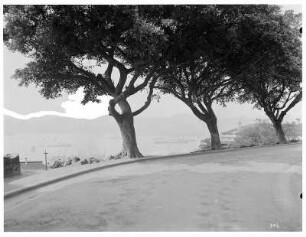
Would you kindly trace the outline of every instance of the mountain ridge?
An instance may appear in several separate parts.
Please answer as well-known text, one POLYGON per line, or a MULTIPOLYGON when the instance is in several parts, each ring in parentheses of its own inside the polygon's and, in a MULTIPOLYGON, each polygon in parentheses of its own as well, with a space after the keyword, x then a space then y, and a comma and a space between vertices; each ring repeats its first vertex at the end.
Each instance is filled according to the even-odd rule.
MULTIPOLYGON (((4 115, 4 134, 5 136, 17 134, 32 133, 91 133, 120 134, 119 128, 115 121, 112 117, 107 115, 94 119, 62 117, 54 115, 50 115, 23 120, 6 115, 4 115)), ((137 135, 171 136, 184 135, 208 136, 209 134, 205 123, 198 119, 197 117, 190 114, 179 114, 168 117, 135 117, 134 122, 137 135)), ((232 129, 237 127, 239 120, 242 124, 246 124, 254 122, 254 119, 245 117, 231 117, 233 118, 218 119, 219 132, 221 133, 227 130, 232 129)))

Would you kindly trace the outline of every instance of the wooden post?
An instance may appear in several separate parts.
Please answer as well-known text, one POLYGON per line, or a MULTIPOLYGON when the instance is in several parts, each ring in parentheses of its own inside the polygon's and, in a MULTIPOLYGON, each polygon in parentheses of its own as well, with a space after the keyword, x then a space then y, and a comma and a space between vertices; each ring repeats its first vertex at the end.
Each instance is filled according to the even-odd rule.
POLYGON ((49 153, 46 152, 46 148, 44 153, 45 155, 45 161, 46 171, 48 169, 47 162, 47 154, 49 153))

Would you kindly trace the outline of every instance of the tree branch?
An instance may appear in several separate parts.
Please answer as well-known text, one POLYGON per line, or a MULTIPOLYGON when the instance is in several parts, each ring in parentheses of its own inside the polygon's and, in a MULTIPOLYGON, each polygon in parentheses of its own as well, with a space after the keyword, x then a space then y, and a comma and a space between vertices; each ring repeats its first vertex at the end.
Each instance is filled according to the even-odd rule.
POLYGON ((200 74, 197 79, 196 78, 198 84, 200 84, 206 77, 210 68, 210 63, 207 63, 207 64, 204 68, 202 72, 200 74))
POLYGON ((127 75, 126 71, 124 71, 120 69, 119 68, 120 76, 119 81, 117 85, 115 90, 115 94, 118 95, 123 92, 122 91, 122 90, 125 84, 127 79, 127 75))
POLYGON ((298 103, 302 100, 302 90, 294 99, 287 108, 283 111, 281 113, 279 117, 279 120, 282 121, 287 112, 291 109, 298 103))
POLYGON ((115 88, 111 80, 110 81, 108 80, 100 74, 97 75, 97 80, 101 82, 105 87, 107 91, 110 95, 114 96, 115 90, 115 88))
POLYGON ((206 114, 202 114, 191 102, 191 104, 187 104, 195 115, 201 120, 205 122, 207 121, 207 119, 205 115, 206 114))
POLYGON ((278 120, 279 113, 280 111, 281 110, 276 108, 274 112, 275 113, 276 112, 275 116, 278 120))
POLYGON ((109 101, 108 112, 109 110, 109 115, 114 117, 115 119, 119 119, 121 118, 121 114, 117 112, 117 109, 116 111, 115 106, 116 104, 114 99, 112 99, 109 101))
POLYGON ((281 107, 279 107, 277 108, 281 110, 285 108, 287 104, 292 98, 291 96, 292 92, 293 91, 290 91, 287 98, 281 107))
POLYGON ((84 68, 81 68, 75 65, 72 61, 68 60, 67 59, 68 64, 74 69, 80 73, 88 77, 93 78, 96 76, 92 73, 83 69, 84 68))
POLYGON ((134 88, 131 87, 130 89, 130 87, 128 88, 129 92, 128 96, 129 94, 129 96, 134 94, 139 91, 145 88, 145 87, 148 83, 153 75, 157 69, 157 68, 153 69, 152 69, 149 74, 145 77, 144 82, 134 88))
POLYGON ((285 81, 283 78, 282 83, 282 88, 280 93, 278 97, 276 97, 273 101, 273 105, 276 105, 283 95, 283 94, 285 90, 285 81))
POLYGON ((105 89, 109 94, 113 94, 113 87, 114 87, 112 83, 108 83, 108 81, 103 78, 101 74, 99 74, 96 76, 92 73, 88 71, 84 70, 84 69, 77 66, 72 62, 69 60, 68 62, 70 66, 82 75, 88 80, 99 88, 103 89, 103 90, 105 89), (97 82, 101 82, 104 86, 105 88, 100 84, 97 82))
POLYGON ((206 108, 205 110, 205 108, 202 104, 200 100, 198 98, 197 103, 199 107, 203 113, 204 114, 208 112, 206 108))
POLYGON ((220 98, 224 96, 226 96, 230 94, 230 92, 223 93, 225 90, 226 89, 229 87, 227 86, 231 84, 229 83, 227 84, 221 88, 221 89, 216 95, 211 97, 212 102, 213 101, 220 98))
POLYGON ((136 81, 140 74, 140 71, 139 70, 135 70, 135 73, 132 78, 128 86, 130 88, 134 88, 134 85, 136 81))
POLYGON ((104 77, 110 80, 111 79, 111 75, 113 70, 113 64, 109 63, 107 69, 106 68, 104 75, 106 76, 104 77))
POLYGON ((120 70, 125 72, 126 74, 128 70, 129 69, 126 69, 124 65, 113 57, 114 56, 110 55, 107 53, 105 52, 108 52, 107 48, 101 44, 99 46, 101 50, 100 52, 99 50, 99 52, 105 60, 106 60, 114 66, 115 66, 120 70))
POLYGON ((157 77, 155 77, 151 82, 150 84, 149 91, 146 102, 145 103, 143 106, 131 114, 134 116, 136 116, 143 112, 144 110, 148 108, 151 103, 152 99, 152 96, 154 89, 155 84, 157 80, 157 77))

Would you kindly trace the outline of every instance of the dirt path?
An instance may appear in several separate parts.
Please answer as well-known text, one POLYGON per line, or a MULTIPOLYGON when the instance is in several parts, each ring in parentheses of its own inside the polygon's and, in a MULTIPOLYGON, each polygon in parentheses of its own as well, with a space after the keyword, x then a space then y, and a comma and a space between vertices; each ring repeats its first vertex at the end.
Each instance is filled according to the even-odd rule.
POLYGON ((93 173, 46 187, 30 193, 5 201, 5 231, 301 231, 302 221, 302 202, 299 196, 302 189, 301 182, 301 145, 244 150, 227 153, 213 154, 183 158, 169 159, 128 165, 93 173))

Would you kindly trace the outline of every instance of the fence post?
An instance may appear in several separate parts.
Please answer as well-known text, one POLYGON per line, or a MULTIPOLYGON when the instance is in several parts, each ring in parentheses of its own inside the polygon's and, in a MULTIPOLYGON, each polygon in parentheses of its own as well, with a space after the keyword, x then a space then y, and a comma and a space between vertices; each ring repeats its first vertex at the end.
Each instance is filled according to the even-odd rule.
POLYGON ((44 153, 45 155, 45 161, 46 171, 48 169, 47 160, 47 154, 49 153, 46 152, 46 148, 44 153))

